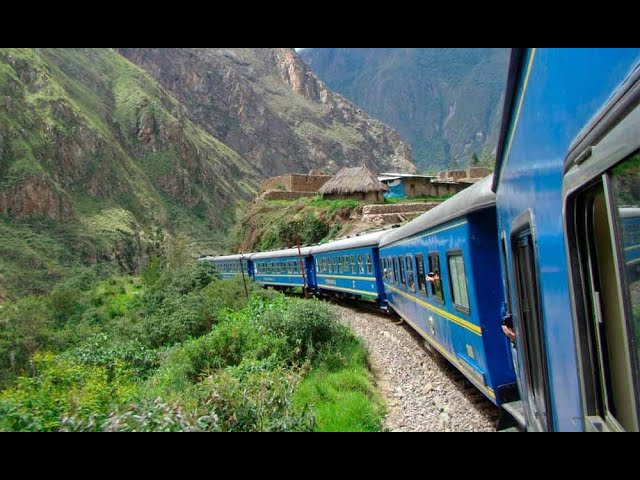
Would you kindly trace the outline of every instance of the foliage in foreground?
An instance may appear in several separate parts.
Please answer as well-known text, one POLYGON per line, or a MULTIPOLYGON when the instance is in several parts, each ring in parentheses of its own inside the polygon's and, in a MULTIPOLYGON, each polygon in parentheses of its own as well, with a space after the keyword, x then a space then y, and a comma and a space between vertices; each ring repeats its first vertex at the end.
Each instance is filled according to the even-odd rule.
POLYGON ((152 265, 142 278, 113 278, 81 290, 58 289, 50 296, 24 299, 6 307, 0 329, 0 378, 6 389, 0 393, 0 431, 253 431, 378 430, 382 411, 370 379, 362 346, 349 330, 335 322, 332 308, 323 302, 292 299, 251 286, 251 297, 247 300, 241 280, 221 281, 210 265, 179 261, 180 251, 160 265, 152 265))

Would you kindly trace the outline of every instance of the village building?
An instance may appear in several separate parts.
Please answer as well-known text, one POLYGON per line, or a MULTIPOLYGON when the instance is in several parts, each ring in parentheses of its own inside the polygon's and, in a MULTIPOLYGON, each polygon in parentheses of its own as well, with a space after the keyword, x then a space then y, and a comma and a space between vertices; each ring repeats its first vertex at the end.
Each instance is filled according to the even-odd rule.
POLYGON ((367 168, 363 166, 354 168, 344 168, 321 188, 319 192, 325 199, 351 199, 369 203, 384 203, 384 194, 388 191, 388 187, 379 181, 377 177, 367 168))

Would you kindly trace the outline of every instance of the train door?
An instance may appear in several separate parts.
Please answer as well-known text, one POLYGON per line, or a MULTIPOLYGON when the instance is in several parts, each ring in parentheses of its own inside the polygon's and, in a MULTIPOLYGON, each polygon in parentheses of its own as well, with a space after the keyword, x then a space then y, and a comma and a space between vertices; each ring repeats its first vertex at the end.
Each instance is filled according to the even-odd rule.
POLYGON ((578 349, 584 428, 589 431, 638 431, 640 427, 640 277, 637 272, 640 261, 640 237, 637 233, 637 224, 640 217, 640 107, 636 109, 630 116, 589 151, 589 158, 571 169, 565 178, 567 244, 570 255, 572 285, 575 315, 574 326, 578 340, 578 349))
POLYGON ((544 328, 540 300, 538 274, 533 233, 529 213, 517 221, 512 237, 512 256, 514 264, 516 295, 516 305, 518 344, 520 350, 522 387, 521 393, 528 431, 547 431, 551 429, 551 413, 549 407, 548 377, 547 358, 544 339, 544 328))

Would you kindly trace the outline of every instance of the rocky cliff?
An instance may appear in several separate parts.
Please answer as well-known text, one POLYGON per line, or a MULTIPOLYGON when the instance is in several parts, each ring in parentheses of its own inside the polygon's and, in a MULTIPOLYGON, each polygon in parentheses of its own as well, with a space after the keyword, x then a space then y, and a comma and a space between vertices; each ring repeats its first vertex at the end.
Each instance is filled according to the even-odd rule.
POLYGON ((495 149, 508 63, 509 49, 489 48, 310 48, 301 52, 302 57, 331 89, 340 93, 372 115, 397 129, 412 146, 414 161, 421 171, 435 171, 451 167, 461 167, 468 164, 474 152, 480 155, 484 149, 487 156, 495 149))
POLYGON ((190 237, 194 251, 209 251, 224 240, 224 230, 233 223, 236 207, 254 195, 258 179, 258 171, 242 157, 191 121, 186 110, 149 75, 111 49, 0 49, 0 296, 43 290, 75 265, 103 262, 115 263, 126 270, 137 270, 158 238, 181 233, 190 237))
POLYGON ((394 130, 369 116, 341 96, 330 91, 291 48, 195 48, 181 49, 119 48, 120 53, 147 71, 177 98, 187 109, 190 119, 202 126, 205 130, 232 148, 254 165, 267 177, 288 173, 305 173, 314 168, 333 173, 342 167, 365 165, 375 171, 390 170, 408 172, 415 171, 409 147, 394 130))

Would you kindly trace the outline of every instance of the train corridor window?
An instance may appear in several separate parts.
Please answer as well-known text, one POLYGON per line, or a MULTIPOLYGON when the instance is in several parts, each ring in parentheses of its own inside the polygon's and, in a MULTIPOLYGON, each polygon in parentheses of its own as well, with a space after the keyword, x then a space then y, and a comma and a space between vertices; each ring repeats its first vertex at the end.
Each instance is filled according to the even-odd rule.
POLYGON ((364 274, 364 264, 362 255, 358 255, 358 270, 360 274, 364 274))
POLYGON ((416 292, 415 284, 414 269, 413 264, 413 260, 412 256, 408 255, 406 256, 407 278, 407 285, 412 292, 416 292))
POLYGON ((573 235, 579 246, 578 274, 573 278, 581 280, 577 289, 582 285, 581 298, 577 308, 583 310, 580 339, 585 346, 582 358, 584 372, 583 389, 587 390, 585 397, 594 399, 585 404, 587 429, 602 430, 602 421, 611 430, 639 431, 640 397, 638 393, 640 365, 640 244, 636 233, 640 225, 640 151, 605 173, 571 201, 574 226, 573 235))
POLYGON ((448 260, 450 285, 454 307, 466 313, 470 313, 470 309, 467 285, 467 281, 463 257, 461 252, 459 253, 448 253, 448 260))
POLYGON ((372 262, 372 258, 370 254, 366 254, 366 264, 367 274, 372 274, 373 272, 372 262))
POLYGON ((416 255, 417 273, 416 271, 418 282, 418 289, 421 294, 426 297, 427 296, 426 283, 426 275, 424 267, 424 256, 421 254, 416 255))
POLYGON ((438 253, 430 253, 428 257, 429 261, 429 273, 436 276, 437 280, 431 282, 432 294, 435 299, 440 302, 444 304, 444 295, 441 278, 442 274, 440 267, 440 259, 438 253))
POLYGON ((402 257, 398 257, 398 262, 400 277, 400 283, 406 285, 405 265, 402 257))
POLYGON ((393 258, 393 280, 394 284, 398 284, 400 279, 398 271, 398 263, 397 258, 393 258))

